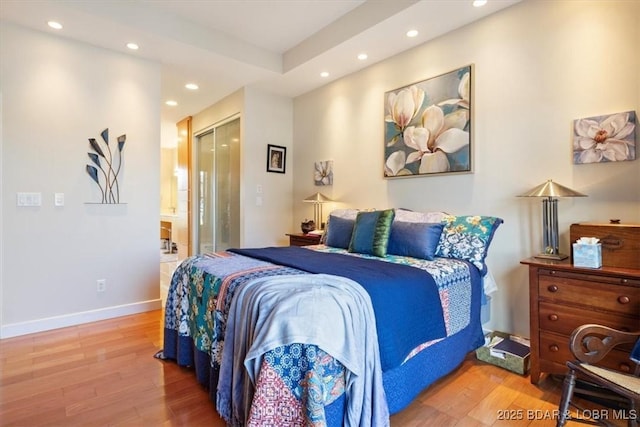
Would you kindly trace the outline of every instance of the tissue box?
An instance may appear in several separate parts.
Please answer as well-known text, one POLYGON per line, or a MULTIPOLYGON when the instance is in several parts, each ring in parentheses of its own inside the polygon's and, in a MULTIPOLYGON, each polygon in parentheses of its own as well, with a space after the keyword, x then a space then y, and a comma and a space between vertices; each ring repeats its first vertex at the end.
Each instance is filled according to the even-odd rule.
POLYGON ((599 238, 602 245, 602 266, 605 267, 640 269, 640 224, 628 224, 624 223, 618 224, 582 223, 578 223, 570 225, 570 242, 575 242, 581 237, 594 237, 599 238))
POLYGON ((594 244, 587 244, 573 243, 573 264, 577 267, 598 268, 602 267, 602 246, 600 243, 594 244))

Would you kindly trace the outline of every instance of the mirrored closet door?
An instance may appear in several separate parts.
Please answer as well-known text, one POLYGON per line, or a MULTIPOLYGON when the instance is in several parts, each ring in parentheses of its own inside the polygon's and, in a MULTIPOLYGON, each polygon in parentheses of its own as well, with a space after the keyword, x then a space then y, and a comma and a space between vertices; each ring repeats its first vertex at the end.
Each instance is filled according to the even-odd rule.
POLYGON ((240 118, 213 127, 213 128, 196 135, 196 169, 194 206, 196 229, 196 253, 203 253, 223 250, 240 246, 240 118))

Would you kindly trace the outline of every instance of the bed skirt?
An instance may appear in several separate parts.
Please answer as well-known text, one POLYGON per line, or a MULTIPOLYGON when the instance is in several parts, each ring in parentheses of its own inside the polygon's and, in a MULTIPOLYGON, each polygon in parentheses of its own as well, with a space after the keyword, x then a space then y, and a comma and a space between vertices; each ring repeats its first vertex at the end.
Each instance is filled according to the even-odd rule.
MULTIPOLYGON (((469 324, 457 332, 425 348, 402 364, 383 372, 383 384, 390 414, 398 413, 408 406, 423 390, 458 367, 469 353, 482 346, 484 342, 481 320, 481 301, 482 289, 477 270, 473 270, 469 324)), ((216 391, 218 380, 218 373, 211 365, 209 355, 197 349, 194 345, 191 337, 178 335, 178 330, 165 328, 164 333, 163 359, 171 359, 181 366, 190 367, 194 369, 198 383, 208 390, 212 403, 215 409, 216 391)), ((328 427, 342 427, 345 403, 344 394, 325 407, 325 415, 328 427)))
MULTIPOLYGON (((403 364, 395 368, 383 373, 383 382, 390 413, 394 414, 401 411, 413 401, 424 389, 439 379, 456 369, 462 362, 468 353, 483 345, 484 341, 481 325, 477 322, 472 322, 465 328, 451 336, 426 348, 403 364)), ((211 368, 209 355, 196 349, 190 337, 178 336, 177 331, 170 329, 164 329, 164 345, 163 358, 175 360, 179 366, 193 367, 198 383, 209 391, 210 398, 215 409, 216 386, 218 381, 217 372, 211 368)), ((344 394, 325 408, 325 415, 329 427, 341 427, 344 410, 344 394)), ((479 313, 472 314, 472 318, 478 318, 479 313)), ((477 308, 475 303, 472 312, 477 308)))

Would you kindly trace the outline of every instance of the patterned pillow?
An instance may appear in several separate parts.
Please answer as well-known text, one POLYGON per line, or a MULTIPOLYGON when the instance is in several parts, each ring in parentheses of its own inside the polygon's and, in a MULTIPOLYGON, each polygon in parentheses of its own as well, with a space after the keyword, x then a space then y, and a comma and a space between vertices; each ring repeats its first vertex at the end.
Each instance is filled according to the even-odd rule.
POLYGON ((391 226, 394 216, 394 212, 392 208, 387 210, 364 212, 359 212, 357 215, 348 251, 357 253, 368 254, 381 257, 386 256, 388 242, 391 230, 391 226))
POLYGON ((487 270, 485 261, 490 243, 496 230, 503 220, 499 218, 486 216, 456 216, 448 215, 443 218, 444 228, 441 235, 436 252, 436 256, 466 260, 474 264, 480 271, 483 276, 485 275, 487 270))
POLYGON ((355 223, 355 219, 342 218, 342 217, 330 215, 329 220, 331 226, 326 229, 325 236, 326 236, 324 244, 328 246, 346 249, 349 247, 355 223))
POLYGON ((396 220, 392 223, 387 252, 391 254, 411 257, 429 260, 433 260, 444 225, 443 223, 407 222, 396 220))

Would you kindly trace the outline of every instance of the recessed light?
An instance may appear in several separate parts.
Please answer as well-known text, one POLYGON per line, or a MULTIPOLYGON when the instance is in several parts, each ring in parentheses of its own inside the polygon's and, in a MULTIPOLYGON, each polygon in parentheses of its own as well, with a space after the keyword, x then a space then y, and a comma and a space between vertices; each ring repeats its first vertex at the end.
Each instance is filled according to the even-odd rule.
POLYGON ((325 71, 323 72, 321 72, 320 75, 321 77, 325 78, 329 76, 329 73, 325 71))
POLYGON ((487 0, 474 0, 473 2, 473 6, 476 7, 481 7, 487 4, 487 0))
POLYGON ((417 36, 418 35, 418 31, 416 30, 409 30, 406 34, 406 36, 412 38, 417 36))
POLYGON ((176 106, 179 104, 175 101, 173 100, 169 100, 165 102, 166 105, 171 106, 176 106))
POLYGON ((127 48, 131 49, 132 50, 138 50, 139 48, 138 44, 131 42, 126 44, 127 48))
POLYGON ((356 57, 360 60, 366 60, 368 57, 369 56, 365 53, 361 53, 356 57))
POLYGON ((184 87, 190 90, 196 90, 200 87, 197 84, 193 83, 187 83, 184 87))
POLYGON ((49 27, 53 28, 54 29, 59 30, 63 28, 62 24, 58 23, 60 22, 52 21, 48 21, 47 23, 49 27))

